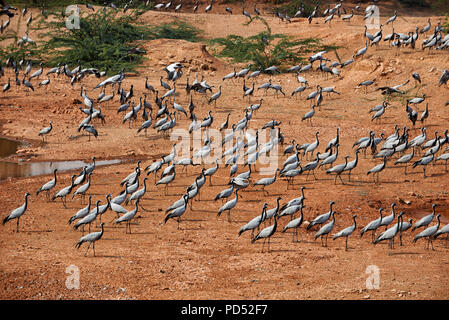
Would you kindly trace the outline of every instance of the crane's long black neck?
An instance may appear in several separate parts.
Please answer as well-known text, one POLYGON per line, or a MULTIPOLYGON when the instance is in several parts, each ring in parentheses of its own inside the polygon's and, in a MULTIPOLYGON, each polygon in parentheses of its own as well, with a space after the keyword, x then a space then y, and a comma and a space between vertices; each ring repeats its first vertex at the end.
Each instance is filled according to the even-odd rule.
POLYGON ((266 215, 266 208, 264 205, 261 215, 261 221, 263 221, 265 219, 266 215))
POLYGON ((28 203, 28 195, 29 194, 25 195, 25 199, 24 208, 26 210, 28 203))

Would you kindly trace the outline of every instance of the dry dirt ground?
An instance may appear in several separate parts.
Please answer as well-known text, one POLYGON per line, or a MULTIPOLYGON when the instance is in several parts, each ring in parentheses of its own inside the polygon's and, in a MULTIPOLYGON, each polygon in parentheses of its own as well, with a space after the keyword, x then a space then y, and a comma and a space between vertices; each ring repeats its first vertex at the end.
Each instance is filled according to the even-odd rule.
MULTIPOLYGON (((242 192, 229 223, 224 215, 217 217, 220 201, 213 201, 216 194, 227 186, 230 168, 221 168, 201 190, 201 200, 196 199, 184 215, 179 230, 174 219, 164 224, 165 209, 185 191, 199 173, 201 166, 190 167, 187 174, 179 173, 165 196, 163 186, 154 186, 154 175, 148 176, 147 192, 141 203, 147 211, 139 209, 130 234, 125 234, 125 226, 112 224, 115 214, 108 210, 101 219, 106 223, 103 238, 96 244, 96 258, 90 253, 85 257, 85 244, 78 250, 73 247, 82 234, 67 224, 68 219, 85 205, 70 196, 65 209, 60 201, 46 202, 44 194, 36 196, 36 190, 50 179, 50 175, 0 181, 0 201, 2 205, 2 219, 13 209, 22 204, 24 192, 30 192, 29 208, 20 221, 20 233, 15 233, 15 220, 1 227, 0 240, 0 298, 7 299, 448 299, 449 248, 445 238, 434 242, 435 250, 425 250, 425 241, 411 242, 418 231, 404 233, 402 247, 396 243, 390 255, 387 243, 371 244, 369 235, 360 238, 361 227, 377 217, 379 208, 384 207, 389 215, 391 202, 397 202, 397 212, 405 210, 405 219, 417 219, 431 212, 432 203, 436 203, 442 226, 449 222, 448 175, 443 162, 428 166, 426 179, 421 167, 406 170, 389 159, 377 185, 366 171, 382 161, 362 154, 350 180, 343 174, 344 186, 319 168, 315 177, 296 176, 294 187, 287 190, 285 180, 278 178, 275 184, 266 188, 268 195, 263 195, 259 187, 250 186, 242 192), (299 230, 299 242, 292 242, 290 233, 279 233, 290 218, 280 217, 277 232, 272 236, 270 252, 262 252, 262 241, 251 244, 249 231, 238 237, 240 227, 260 213, 264 201, 272 208, 280 195, 282 204, 300 195, 300 186, 306 186, 304 216, 307 221, 328 210, 329 201, 335 201, 336 219, 335 231, 351 225, 353 213, 358 215, 356 232, 349 239, 349 251, 344 251, 344 239, 329 240, 326 248, 312 238, 316 230, 307 232, 303 225, 299 230), (73 265, 79 269, 79 289, 67 290, 68 267, 73 265), (379 289, 367 289, 366 281, 372 275, 370 265, 379 272, 379 289)), ((282 122, 281 129, 287 143, 293 138, 300 144, 314 141, 316 131, 320 132, 320 152, 340 127, 340 156, 336 163, 341 163, 344 155, 354 158, 353 142, 370 131, 392 135, 395 125, 411 127, 410 137, 420 134, 421 122, 413 128, 406 116, 404 100, 396 99, 379 122, 372 122, 368 111, 384 99, 377 87, 400 84, 411 78, 406 88, 411 96, 427 95, 430 114, 425 124, 430 138, 436 129, 441 135, 448 126, 449 109, 443 105, 449 98, 449 88, 437 86, 441 70, 448 67, 449 53, 406 48, 398 52, 383 42, 378 48, 370 47, 366 55, 341 71, 341 77, 326 77, 316 71, 304 73, 310 87, 301 98, 291 98, 290 93, 299 85, 294 74, 263 75, 256 79, 256 86, 270 79, 282 85, 288 97, 278 97, 258 91, 251 99, 252 104, 264 97, 263 104, 250 121, 250 128, 257 128, 274 118, 282 122), (311 107, 304 97, 318 85, 335 87, 342 95, 325 96, 321 109, 316 112, 311 125, 300 119, 311 107), (374 78, 376 82, 365 95, 364 88, 356 89, 358 82, 374 78), (421 86, 415 86, 411 72, 419 72, 423 81, 421 86)), ((109 159, 116 158, 133 160, 124 164, 95 168, 90 191, 94 200, 104 201, 107 194, 117 195, 121 190, 120 181, 134 169, 137 159, 141 159, 143 168, 170 151, 173 141, 150 129, 147 137, 122 122, 123 114, 117 115, 118 100, 102 107, 107 124, 96 123, 100 137, 90 140, 76 129, 83 117, 74 101, 80 98, 80 84, 71 87, 66 78, 52 78, 49 90, 37 88, 34 93, 15 87, 0 98, 1 135, 28 142, 9 161, 71 160, 109 159), (43 144, 36 133, 53 119, 54 129, 43 144)), ((188 67, 179 85, 183 89, 190 68, 190 81, 194 79, 195 70, 217 89, 233 66, 210 56, 201 45, 178 40, 156 40, 145 45, 149 58, 139 76, 126 77, 123 84, 127 91, 132 83, 135 90, 135 102, 143 94, 145 77, 162 93, 159 81, 163 66, 178 60, 188 67)), ((364 45, 362 16, 357 16, 349 23, 334 21, 330 29, 321 18, 309 25, 305 19, 297 19, 291 24, 280 24, 276 18, 266 16, 274 32, 306 37, 321 37, 323 42, 340 46, 338 53, 343 62, 364 45)), ((247 36, 261 31, 265 28, 260 21, 244 27, 244 15, 172 13, 147 12, 141 18, 150 23, 182 18, 203 30, 207 38, 236 34, 247 36)), ((242 97, 242 80, 223 83, 223 93, 216 106, 208 105, 204 97, 194 95, 197 117, 202 120, 211 109, 214 117, 213 128, 218 128, 230 111, 230 123, 234 123, 243 117, 249 99, 242 97)), ((396 31, 407 32, 427 23, 427 17, 406 16, 398 18, 394 25, 396 31)), ((89 96, 95 98, 101 91, 91 89, 99 82, 94 76, 83 80, 89 96)), ((68 185, 73 172, 60 172, 56 191, 68 185)), ((186 109, 189 96, 181 89, 176 99, 186 109)), ((188 128, 190 121, 181 114, 176 127, 188 128)), ((444 17, 430 16, 433 25, 444 17)), ((416 107, 420 115, 425 107, 424 103, 416 107)), ((391 32, 391 25, 384 27, 384 35, 391 32)), ((13 73, 8 69, 2 83, 13 73)), ((254 173, 250 180, 256 181, 260 174, 254 173)), ((325 55, 335 62, 335 53, 325 55)), ((280 164, 286 159, 279 156, 280 164)))

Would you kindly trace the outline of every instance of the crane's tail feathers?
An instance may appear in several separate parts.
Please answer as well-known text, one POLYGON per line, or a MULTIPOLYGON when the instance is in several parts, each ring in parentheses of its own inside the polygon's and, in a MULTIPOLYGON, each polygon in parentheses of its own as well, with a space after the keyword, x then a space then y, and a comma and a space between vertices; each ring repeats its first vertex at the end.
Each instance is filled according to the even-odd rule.
POLYGON ((9 215, 2 220, 2 225, 4 225, 8 220, 9 222, 9 215))

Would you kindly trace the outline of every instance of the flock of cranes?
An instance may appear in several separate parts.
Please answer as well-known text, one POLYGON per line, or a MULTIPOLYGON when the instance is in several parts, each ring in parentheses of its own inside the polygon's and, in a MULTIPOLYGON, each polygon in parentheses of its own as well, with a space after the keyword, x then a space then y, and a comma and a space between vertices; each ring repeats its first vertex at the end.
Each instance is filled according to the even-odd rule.
MULTIPOLYGON (((228 187, 217 194, 214 201, 222 200, 222 206, 217 209, 217 216, 227 213, 227 220, 231 223, 231 211, 238 211, 240 195, 248 188, 259 188, 265 197, 269 194, 268 187, 274 185, 278 188, 284 179, 288 189, 294 186, 294 178, 301 175, 312 176, 317 181, 316 172, 334 176, 334 185, 338 180, 344 185, 343 174, 351 181, 351 172, 357 170, 362 152, 366 160, 368 148, 373 158, 382 160, 364 174, 377 176, 376 184, 380 182, 379 174, 387 168, 392 169, 402 164, 407 175, 407 163, 414 167, 422 166, 425 178, 427 165, 444 160, 446 172, 449 155, 449 137, 447 128, 443 133, 435 131, 433 139, 428 139, 425 123, 433 118, 426 94, 406 100, 404 119, 411 122, 411 127, 395 125, 393 134, 387 137, 382 131, 377 138, 374 130, 369 130, 368 135, 351 142, 354 149, 354 158, 346 154, 341 162, 339 148, 344 142, 340 137, 340 128, 336 128, 336 136, 325 145, 319 138, 321 132, 315 131, 315 140, 300 144, 294 139, 284 147, 285 137, 281 131, 282 123, 274 118, 258 128, 251 128, 252 119, 266 104, 268 90, 272 89, 276 99, 293 98, 311 102, 311 110, 298 118, 313 126, 312 120, 321 110, 321 105, 334 94, 343 95, 334 87, 322 87, 319 83, 310 87, 306 74, 315 70, 326 76, 339 77, 343 69, 363 58, 373 45, 379 46, 382 39, 397 48, 409 46, 414 49, 419 36, 431 31, 430 19, 428 25, 406 35, 392 30, 392 34, 383 37, 382 25, 377 33, 371 35, 365 27, 365 47, 358 50, 348 61, 331 63, 325 50, 309 56, 309 64, 293 66, 288 71, 294 74, 299 86, 288 95, 281 84, 269 81, 256 86, 256 81, 261 73, 275 75, 280 69, 275 65, 262 70, 254 70, 251 65, 223 76, 220 84, 212 85, 196 74, 193 80, 187 76, 184 88, 178 82, 183 76, 184 65, 178 62, 165 66, 166 79, 161 75, 158 85, 150 84, 147 76, 142 93, 132 84, 127 88, 125 70, 100 82, 90 91, 82 80, 88 76, 104 77, 105 73, 93 68, 82 68, 80 62, 73 70, 66 64, 52 68, 45 74, 64 77, 71 85, 80 84, 79 96, 84 107, 78 107, 84 118, 77 127, 77 132, 86 131, 89 139, 100 136, 94 123, 97 119, 105 127, 106 121, 101 106, 118 104, 116 114, 124 113, 122 124, 128 123, 128 128, 138 134, 167 135, 187 120, 191 121, 188 130, 190 135, 199 132, 203 133, 200 147, 189 157, 180 158, 178 145, 174 143, 169 153, 141 168, 141 162, 119 183, 124 190, 114 198, 109 192, 103 205, 101 200, 93 200, 89 192, 95 167, 95 159, 79 173, 72 175, 70 184, 55 192, 57 184, 57 169, 53 173, 53 178, 38 189, 35 196, 45 191, 48 202, 60 198, 65 208, 68 195, 79 196, 82 202, 88 194, 88 204, 69 217, 68 224, 82 230, 83 236, 76 244, 78 248, 85 242, 89 243, 86 255, 92 243, 95 255, 95 244, 103 235, 105 222, 101 222, 101 216, 109 210, 115 214, 114 224, 126 223, 126 233, 131 233, 131 223, 140 209, 148 211, 141 205, 153 179, 155 188, 167 195, 169 186, 191 166, 204 165, 204 159, 215 155, 212 167, 204 168, 182 195, 165 210, 164 224, 174 218, 180 230, 181 217, 191 208, 194 200, 201 201, 200 191, 208 182, 212 187, 212 177, 229 166, 228 187), (229 86, 229 82, 243 80, 242 98, 250 104, 238 122, 231 124, 229 112, 225 121, 218 126, 214 120, 214 114, 229 86), (274 153, 283 146, 276 156, 277 161, 285 157, 282 167, 275 168, 271 175, 254 180, 252 175, 260 158, 274 153), (97 222, 97 217, 102 231, 84 235, 84 227, 97 222), (197 104, 211 107, 202 121, 197 115, 197 104), (224 134, 222 141, 212 140, 208 133, 215 128, 224 134), (408 136, 418 121, 422 124, 421 133, 415 136, 408 136), (186 109, 178 102, 184 89, 189 102, 186 109), (220 158, 214 151, 214 143, 226 149, 220 158), (250 101, 262 89, 265 95, 254 104, 250 101), (427 104, 420 116, 416 109, 422 103, 427 104), (96 89, 102 90, 96 99, 90 98, 96 89), (315 89, 302 99, 301 94, 310 88, 315 89), (262 138, 268 132, 268 142, 261 143, 262 138), (133 205, 131 210, 126 209, 126 205, 133 205), (112 93, 105 94, 109 86, 112 93), (247 166, 247 171, 237 172, 247 166), (253 81, 248 88, 246 81, 253 81), (136 125, 139 116, 142 122, 136 125), (141 178, 146 171, 147 177, 141 178)), ((269 209, 268 201, 263 204, 261 213, 239 229, 238 235, 251 230, 251 242, 263 241, 262 252, 267 240, 270 251, 270 239, 278 230, 282 233, 292 230, 292 240, 298 240, 298 230, 306 221, 303 212, 305 198, 303 186, 301 196, 281 205, 282 197, 278 197, 274 208, 269 209), (290 216, 290 221, 278 228, 285 216, 290 216)), ((426 216, 412 226, 412 221, 403 221, 405 210, 396 215, 393 204, 391 215, 382 217, 383 208, 379 209, 380 217, 363 227, 360 234, 372 231, 372 244, 387 240, 392 250, 395 237, 399 235, 402 246, 402 232, 427 227, 413 239, 427 238, 433 250, 433 240, 442 234, 449 234, 448 224, 440 229, 440 215, 435 215, 435 204, 431 215, 426 216), (377 228, 385 226, 385 231, 376 236, 377 228), (438 224, 430 226, 435 216, 438 224)), ((329 234, 334 240, 345 237, 345 249, 348 250, 348 239, 357 229, 357 219, 362 213, 351 215, 353 223, 338 231, 333 230, 341 214, 333 210, 335 202, 331 200, 329 212, 310 218, 306 231, 317 229, 314 238, 321 238, 322 245, 326 247, 329 234)), ((399 85, 378 87, 385 99, 366 111, 372 115, 372 121, 380 122, 392 103, 387 100, 391 94, 405 95, 404 88, 412 78, 417 84, 423 81, 418 73, 414 72, 399 85)), ((22 84, 34 92, 33 82, 45 73, 41 63, 38 70, 30 75, 33 66, 26 59, 17 62, 10 58, 5 63, 15 74, 17 87, 22 84), (18 77, 24 67, 22 82, 18 77)), ((444 35, 439 21, 430 37, 422 41, 422 49, 434 49, 444 56, 449 45, 449 35, 444 35)), ((28 192, 24 204, 5 217, 2 224, 16 218, 19 232, 19 218, 28 210, 28 192)), ((336 6, 325 11, 324 23, 329 23, 343 8, 341 0, 336 6)), ((37 134, 45 144, 45 137, 52 133, 57 124, 54 119, 37 134)), ((449 71, 444 69, 439 79, 434 80, 443 92, 449 79, 449 71)), ((356 84, 367 94, 378 79, 369 79, 356 84)), ((3 88, 4 95, 12 89, 9 77, 3 88)), ((168 9, 173 5, 169 3, 155 5, 156 9, 168 9)), ((50 77, 38 85, 51 88, 50 77)), ((384 25, 393 24, 397 16, 396 12, 384 25)), ((358 6, 352 14, 343 16, 343 22, 351 19, 358 6)), ((276 16, 282 20, 291 18, 278 12, 276 16)), ((316 13, 308 17, 308 21, 319 18, 316 13)), ((181 3, 174 7, 176 12, 181 9, 181 3)), ((88 10, 95 9, 86 2, 88 10)), ((5 71, 2 66, 0 73, 3 77, 5 71)), ((251 19, 249 15, 243 8, 243 13, 251 19)), ((257 15, 261 12, 254 6, 257 15)))

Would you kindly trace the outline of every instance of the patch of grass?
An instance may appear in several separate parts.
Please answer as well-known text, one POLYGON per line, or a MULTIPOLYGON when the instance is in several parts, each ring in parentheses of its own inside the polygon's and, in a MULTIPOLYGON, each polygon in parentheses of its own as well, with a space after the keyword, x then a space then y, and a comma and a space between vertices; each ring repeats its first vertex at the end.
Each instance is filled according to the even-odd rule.
MULTIPOLYGON (((421 97, 423 93, 419 93, 420 89, 419 85, 417 88, 416 86, 402 91, 406 92, 403 94, 397 93, 393 93, 385 98, 386 101, 391 102, 399 102, 401 106, 405 106, 408 99, 412 99, 416 97, 421 97), (418 89, 417 90, 413 92, 414 89, 418 89)), ((401 88, 398 89, 401 90, 401 88)))
POLYGON ((136 65, 142 63, 142 55, 131 52, 132 48, 139 45, 139 41, 143 40, 150 39, 152 35, 150 28, 144 25, 135 23, 135 14, 119 16, 116 10, 109 9, 104 11, 97 10, 95 13, 80 17, 80 29, 66 29, 64 20, 56 22, 52 22, 46 23, 50 30, 42 35, 50 39, 41 48, 46 52, 51 52, 47 62, 52 65, 60 64, 76 64, 79 60, 83 67, 94 67, 112 73, 118 73, 123 67, 128 71, 134 70, 136 65))
POLYGON ((72 67, 81 64, 83 68, 93 67, 111 74, 116 74, 124 68, 128 71, 136 71, 137 66, 141 64, 144 58, 142 54, 135 52, 133 48, 140 47, 143 41, 160 38, 175 39, 184 39, 188 41, 199 41, 199 35, 200 31, 185 22, 180 21, 154 26, 150 26, 139 23, 137 17, 142 12, 133 9, 130 14, 124 15, 110 8, 106 10, 98 10, 94 13, 85 13, 80 16, 80 29, 68 29, 65 25, 65 20, 62 13, 55 11, 50 13, 56 19, 46 19, 42 16, 37 17, 31 26, 33 30, 40 30, 39 39, 35 39, 35 44, 28 43, 19 47, 17 43, 18 37, 16 32, 10 30, 0 37, 0 41, 13 38, 13 43, 5 48, 0 48, 0 59, 5 60, 10 57, 17 61, 25 58, 37 62, 43 62, 48 66, 62 65, 67 64, 72 67))
POLYGON ((181 39, 192 42, 197 42, 201 40, 200 34, 200 30, 185 22, 181 21, 176 21, 166 24, 162 24, 158 26, 151 27, 151 33, 150 37, 154 39, 158 38, 173 39, 181 39))
MULTIPOLYGON (((273 8, 273 13, 279 12, 284 14, 285 13, 291 17, 293 17, 300 8, 302 8, 302 15, 303 17, 307 17, 311 15, 314 10, 316 5, 316 1, 310 0, 292 0, 294 1, 289 1, 286 3, 278 7, 273 8)), ((318 7, 317 13, 320 17, 322 11, 318 7)), ((286 1, 282 1, 282 3, 284 2, 286 1)))
POLYGON ((289 67, 307 61, 305 55, 323 50, 334 50, 338 47, 322 45, 320 39, 310 38, 300 39, 280 34, 271 34, 271 29, 264 19, 256 16, 248 24, 258 19, 265 23, 267 30, 246 38, 236 35, 230 35, 224 38, 217 38, 209 41, 213 51, 217 56, 230 58, 234 62, 247 62, 252 64, 252 69, 257 70, 263 70, 273 65, 277 66, 281 72, 285 72, 289 67))

